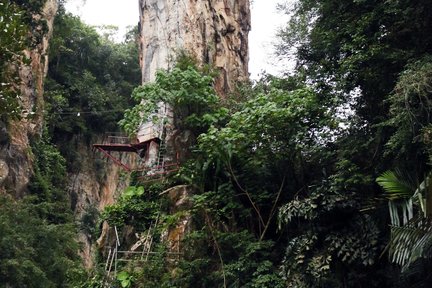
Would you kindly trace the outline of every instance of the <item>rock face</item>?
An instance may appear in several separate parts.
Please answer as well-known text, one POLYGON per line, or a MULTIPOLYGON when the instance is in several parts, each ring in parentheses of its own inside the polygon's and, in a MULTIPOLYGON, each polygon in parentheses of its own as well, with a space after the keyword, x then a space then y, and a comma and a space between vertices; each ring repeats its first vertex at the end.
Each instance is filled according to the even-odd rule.
POLYGON ((176 224, 169 228, 163 236, 168 244, 168 250, 174 252, 180 252, 182 249, 181 245, 181 241, 184 237, 192 228, 192 217, 188 211, 192 205, 189 196, 193 194, 193 188, 187 185, 178 185, 180 186, 175 186, 163 192, 162 195, 166 195, 169 200, 171 204, 169 213, 172 215, 180 212, 181 217, 177 220, 176 224))
POLYGON ((219 95, 222 97, 232 90, 235 82, 248 79, 248 33, 250 29, 250 21, 249 0, 139 0, 140 14, 140 40, 141 52, 140 61, 142 69, 143 83, 154 80, 156 69, 169 68, 174 64, 176 54, 182 50, 192 54, 199 62, 210 64, 221 72, 214 85, 219 95))
POLYGON ((0 192, 7 192, 17 197, 24 195, 32 172, 33 157, 29 151, 29 139, 33 136, 41 133, 43 117, 43 108, 44 104, 43 97, 43 82, 46 75, 48 64, 48 42, 51 36, 54 18, 57 8, 57 0, 47 0, 40 15, 32 15, 36 19, 46 19, 47 31, 36 46, 23 52, 31 62, 28 65, 22 64, 18 67, 18 72, 21 79, 21 98, 24 115, 23 119, 0 124, 0 162, 2 167, 0 169, 0 192))
MULTIPOLYGON (((208 64, 220 71, 214 85, 217 95, 223 98, 234 89, 236 82, 248 80, 248 35, 250 28, 250 9, 249 0, 139 0, 140 16, 140 63, 142 70, 142 82, 146 83, 155 80, 156 70, 161 69, 168 69, 175 65, 176 56, 182 51, 192 55, 200 64, 208 64)), ((170 156, 177 155, 177 160, 186 158, 183 152, 193 138, 186 135, 188 131, 177 131, 174 126, 173 133, 168 133, 166 139, 168 150, 175 152, 170 156)), ((149 148, 149 154, 157 154, 158 147, 154 147, 155 151, 149 148)))
MULTIPOLYGON (((73 173, 69 173, 68 191, 71 197, 72 208, 75 213, 75 218, 78 223, 82 223, 82 219, 94 210, 101 211, 107 206, 114 204, 118 195, 126 188, 129 181, 128 177, 120 177, 123 169, 97 153, 94 153, 85 141, 78 141, 78 145, 75 149, 82 160, 80 170, 73 173)), ((96 249, 94 235, 89 235, 86 230, 81 230, 79 234, 79 241, 81 245, 80 255, 86 268, 92 268, 96 249)), ((128 155, 124 155, 124 161, 132 162, 134 158, 128 155)), ((107 232, 108 227, 106 225, 102 227, 102 234, 107 232)))

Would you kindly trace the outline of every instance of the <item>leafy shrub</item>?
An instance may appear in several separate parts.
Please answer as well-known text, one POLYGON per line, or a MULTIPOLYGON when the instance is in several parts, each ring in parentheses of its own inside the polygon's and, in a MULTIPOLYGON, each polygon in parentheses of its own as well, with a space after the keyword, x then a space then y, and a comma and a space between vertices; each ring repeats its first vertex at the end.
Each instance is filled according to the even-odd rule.
POLYGON ((129 186, 120 197, 116 204, 108 206, 105 208, 102 214, 102 219, 107 220, 110 225, 114 225, 120 227, 127 225, 133 226, 138 231, 143 231, 147 229, 152 221, 156 218, 160 207, 157 195, 151 193, 151 191, 145 194, 144 187, 129 186))

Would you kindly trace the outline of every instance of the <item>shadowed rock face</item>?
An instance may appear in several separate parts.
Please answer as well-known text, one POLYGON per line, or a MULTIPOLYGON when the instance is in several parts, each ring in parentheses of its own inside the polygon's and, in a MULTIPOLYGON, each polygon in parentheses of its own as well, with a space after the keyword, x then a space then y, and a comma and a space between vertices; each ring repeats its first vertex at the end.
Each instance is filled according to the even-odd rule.
POLYGON ((215 87, 219 95, 223 97, 232 90, 235 82, 248 79, 248 33, 250 29, 250 19, 249 0, 139 0, 140 14, 140 35, 141 55, 140 59, 143 83, 154 80, 156 70, 170 68, 174 63, 176 52, 184 50, 193 55, 199 62, 210 64, 219 70, 220 74, 215 83, 215 87))

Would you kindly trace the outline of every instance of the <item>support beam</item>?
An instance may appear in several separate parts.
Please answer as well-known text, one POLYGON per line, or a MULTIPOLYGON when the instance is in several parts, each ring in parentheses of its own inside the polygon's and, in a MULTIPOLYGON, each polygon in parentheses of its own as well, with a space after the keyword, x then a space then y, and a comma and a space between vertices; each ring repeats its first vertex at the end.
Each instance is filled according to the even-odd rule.
POLYGON ((109 153, 100 147, 96 147, 98 150, 102 152, 105 156, 106 157, 112 160, 119 166, 123 167, 126 171, 131 172, 131 168, 121 162, 120 160, 113 156, 109 153))

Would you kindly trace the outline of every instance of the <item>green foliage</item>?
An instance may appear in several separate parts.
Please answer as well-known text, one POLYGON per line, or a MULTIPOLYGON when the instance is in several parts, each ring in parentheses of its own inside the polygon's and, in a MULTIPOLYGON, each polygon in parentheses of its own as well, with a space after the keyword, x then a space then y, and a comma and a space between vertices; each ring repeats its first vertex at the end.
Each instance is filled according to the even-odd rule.
MULTIPOLYGON (((313 91, 300 84, 292 86, 293 90, 281 90, 284 81, 273 79, 266 84, 250 90, 249 101, 237 104, 236 111, 210 127, 207 132, 199 135, 196 155, 191 163, 183 167, 180 175, 198 190, 193 197, 192 211, 197 230, 189 235, 188 259, 180 264, 182 273, 177 280, 180 287, 189 287, 195 285, 206 287, 224 286, 226 282, 227 287, 286 287, 275 265, 280 260, 273 256, 270 251, 276 251, 272 242, 265 239, 276 237, 276 220, 273 216, 276 208, 280 206, 281 199, 287 200, 305 184, 297 179, 305 176, 311 161, 315 159, 317 153, 325 149, 329 128, 334 126, 335 121, 313 91), (297 170, 302 164, 304 170, 297 170)), ((295 217, 310 213, 319 217, 343 209, 351 210, 356 204, 343 194, 329 195, 322 192, 311 203, 309 212, 305 210, 306 206, 298 207, 295 217), (322 201, 324 206, 314 212, 322 201)), ((318 254, 311 263, 318 263, 321 258, 318 254)), ((318 268, 309 275, 317 275, 318 268)), ((319 235, 324 242, 325 233, 319 235)), ((306 217, 308 222, 314 219, 306 217)), ((287 258, 286 263, 292 260, 287 258)))
POLYGON ((332 181, 325 185, 315 187, 310 196, 303 199, 295 199, 282 206, 279 211, 280 228, 288 229, 288 235, 298 235, 289 241, 282 264, 282 270, 288 282, 301 284, 293 284, 302 287, 320 287, 326 283, 332 283, 339 288, 340 276, 335 268, 341 265, 348 271, 358 265, 363 265, 365 270, 374 263, 380 248, 379 243, 379 231, 369 215, 356 215, 355 212, 358 207, 352 193, 343 193, 337 192, 338 187, 332 181))
POLYGON ((432 232, 429 208, 430 202, 430 175, 427 176, 425 180, 416 187, 411 184, 407 177, 402 176, 400 172, 396 173, 387 170, 383 175, 377 178, 377 182, 386 191, 389 202, 390 214, 392 222, 390 242, 387 247, 390 261, 399 265, 402 267, 402 272, 405 272, 414 267, 419 260, 429 260, 432 256, 432 232), (406 201, 402 202, 403 216, 403 226, 399 218, 399 213, 394 203, 401 202, 402 199, 406 201), (421 212, 414 216, 413 208, 413 204, 420 204, 421 212), (426 200, 422 199, 424 193, 426 200), (415 201, 418 195, 418 202, 415 201))
POLYGON ((411 266, 417 261, 422 258, 432 258, 432 230, 430 220, 422 217, 416 217, 402 227, 391 227, 391 237, 388 249, 389 249, 389 257, 391 262, 401 265, 403 270, 407 270, 411 266))
POLYGON ((35 158, 35 162, 34 173, 29 184, 29 191, 34 197, 30 198, 32 202, 37 208, 40 217, 57 224, 64 224, 72 222, 72 214, 70 209, 70 205, 66 189, 66 165, 65 160, 57 149, 50 142, 49 137, 45 134, 42 138, 35 141, 32 145, 32 151, 35 158))
MULTIPOLYGON (((109 132, 118 131, 117 122, 121 117, 123 110, 132 105, 129 99, 132 89, 140 83, 140 69, 136 59, 138 55, 138 51, 133 32, 128 40, 122 43, 115 43, 99 35, 94 28, 83 23, 79 18, 67 13, 61 8, 55 17, 53 37, 50 41, 50 59, 48 75, 45 85, 46 108, 46 118, 50 132, 53 136, 53 142, 57 143, 68 164, 68 170, 74 172, 80 171, 81 163, 76 151, 78 144, 85 140, 89 142, 91 138, 103 132, 109 132)), ((99 179, 103 179, 103 173, 98 173, 99 179)))
POLYGON ((362 272, 373 273, 379 253, 383 247, 380 230, 372 216, 360 212, 364 200, 373 186, 373 179, 352 154, 360 153, 347 146, 354 144, 341 135, 337 123, 337 115, 332 115, 330 103, 321 100, 318 93, 300 83, 292 84, 292 79, 271 79, 261 83, 254 89, 249 89, 248 101, 236 104, 236 108, 224 121, 210 127, 207 132, 199 136, 195 158, 180 171, 183 178, 199 190, 193 197, 194 204, 192 211, 199 233, 193 233, 193 247, 210 247, 197 250, 183 270, 190 274, 186 285, 222 286, 224 281, 237 287, 244 287, 268 280, 269 286, 286 285, 290 287, 342 287, 347 280, 350 284, 369 281, 362 272), (277 253, 284 249, 283 258, 276 259, 265 252, 260 261, 253 261, 245 256, 247 247, 268 243, 266 239, 279 239, 276 246, 267 246, 266 251, 277 253), (250 272, 264 267, 271 267, 266 274, 250 272), (249 239, 236 233, 246 226, 249 239), (231 249, 240 249, 236 258, 226 252, 231 249), (211 275, 205 276, 199 273, 213 268, 211 275), (275 211, 279 211, 279 232, 275 216, 275 211), (213 256, 204 256, 209 250, 213 252, 213 256), (274 269, 275 262, 280 264, 280 269, 274 269))
POLYGON ((266 241, 262 242, 257 241, 248 231, 226 231, 228 232, 217 231, 214 239, 208 234, 210 227, 208 226, 200 230, 196 230, 190 233, 184 243, 185 256, 177 266, 175 273, 167 283, 171 283, 169 287, 269 287, 284 287, 282 279, 277 273, 273 262, 265 259, 270 259, 270 251, 274 243, 266 241), (221 256, 223 263, 214 255, 215 251, 215 245, 219 245, 221 256))
MULTIPOLYGON (((325 127, 331 124, 331 118, 320 104, 314 93, 306 88, 289 91, 274 88, 270 86, 267 92, 259 92, 249 101, 243 104, 240 110, 233 114, 226 125, 222 127, 211 126, 207 133, 201 134, 198 139, 198 146, 201 153, 202 168, 201 179, 195 180, 212 183, 208 188, 214 190, 211 185, 217 185, 219 190, 228 187, 224 182, 233 183, 228 194, 234 194, 241 193, 249 198, 249 204, 242 198, 235 200, 232 196, 225 199, 233 199, 236 204, 230 203, 231 208, 237 206, 255 210, 259 217, 254 219, 259 223, 257 227, 262 226, 264 221, 260 211, 263 210, 265 215, 270 212, 273 201, 277 198, 278 190, 289 189, 282 184, 285 177, 286 186, 296 185, 293 173, 303 174, 303 171, 293 171, 292 168, 297 166, 302 161, 313 158, 316 150, 325 136, 325 127)), ((284 196, 289 192, 284 191, 284 196)))
POLYGON ((65 13, 61 8, 54 22, 54 34, 51 40, 50 51, 51 60, 46 90, 47 90, 50 114, 49 119, 55 132, 64 134, 94 132, 103 129, 115 130, 115 124, 120 114, 129 104, 128 99, 133 87, 139 83, 139 67, 135 59, 138 53, 136 44, 133 39, 123 43, 117 44, 105 39, 97 33, 95 29, 81 22, 79 18, 65 13), (86 112, 77 117, 77 112, 86 112))
POLYGON ((105 267, 102 265, 95 265, 94 267, 89 270, 87 268, 87 273, 86 278, 83 277, 80 282, 77 282, 74 287, 75 288, 102 288, 106 287, 107 282, 106 275, 105 267))
POLYGON ((430 133, 431 129, 430 124, 430 113, 432 108, 430 105, 432 70, 432 57, 428 55, 408 65, 400 75, 393 91, 388 98, 390 105, 389 119, 383 123, 395 129, 395 131, 387 142, 388 152, 394 154, 403 159, 409 157, 430 157, 430 133))
POLYGON ((21 287, 74 287, 85 276, 80 264, 78 253, 79 247, 76 241, 76 228, 73 224, 72 213, 65 188, 66 178, 64 159, 54 147, 50 145, 48 139, 44 138, 35 142, 32 148, 35 158, 34 176, 30 182, 29 189, 32 194, 21 200, 15 201, 3 196, 0 200, 0 208, 2 212, 0 218, 0 232, 2 236, 0 243, 0 282, 6 286, 21 287))
POLYGON ((80 219, 79 220, 79 229, 92 240, 96 239, 99 235, 98 234, 99 231, 98 226, 100 214, 97 208, 91 205, 90 205, 85 208, 83 213, 80 219))
MULTIPOLYGON (((321 135, 322 129, 327 123, 328 118, 323 107, 320 106, 315 94, 310 90, 305 88, 292 91, 285 91, 278 89, 272 89, 267 93, 258 94, 254 99, 245 103, 242 110, 234 114, 227 126, 220 129, 213 127, 206 133, 200 136, 201 149, 209 154, 216 153, 222 153, 226 155, 215 155, 227 160, 234 151, 242 153, 238 158, 246 157, 247 161, 249 157, 257 158, 264 157, 283 157, 292 154, 301 149, 307 149, 308 144, 314 144, 321 135), (215 140, 219 141, 214 149, 215 140), (221 150, 212 151, 216 148, 221 150)), ((264 161, 270 158, 259 160, 264 161)))
POLYGON ((43 38, 48 31, 48 25, 46 21, 43 17, 39 17, 43 14, 43 8, 47 0, 13 0, 10 2, 13 2, 20 6, 25 13, 23 18, 25 22, 28 26, 31 32, 27 36, 27 42, 29 47, 32 48, 41 43, 43 38))
POLYGON ((154 252, 157 252, 157 254, 151 255, 146 265, 139 265, 138 263, 134 263, 134 265, 128 265, 127 270, 123 270, 127 273, 123 276, 126 280, 125 285, 129 279, 130 287, 151 287, 172 288, 177 287, 172 280, 176 270, 174 269, 175 264, 170 261, 167 257, 166 253, 166 247, 161 243, 155 243, 154 252))
POLYGON ((118 200, 116 204, 108 206, 105 208, 102 214, 102 219, 107 220, 110 225, 114 225, 120 227, 127 225, 133 226, 138 231, 145 231, 153 220, 156 219, 158 212, 161 207, 159 201, 158 192, 150 190, 146 193, 143 187, 132 186, 127 188, 118 200))
POLYGON ((271 258, 270 252, 274 244, 270 241, 256 241, 255 237, 246 231, 238 232, 218 233, 216 238, 221 248, 224 265, 223 269, 225 270, 227 281, 231 287, 283 287, 283 282, 281 277, 279 276, 271 258))
POLYGON ((69 224, 49 224, 42 218, 38 217, 38 209, 32 204, 25 201, 14 202, 6 197, 2 196, 0 200, 0 207, 2 211, 0 218, 0 231, 2 236, 0 243, 0 280, 3 285, 15 287, 74 287, 74 282, 82 277, 83 273, 79 265, 79 259, 77 254, 78 246, 74 240, 75 235, 73 227, 69 224))
POLYGON ((387 108, 383 101, 388 94, 393 90, 398 75, 410 59, 417 59, 427 52, 432 42, 431 36, 426 32, 432 22, 426 11, 432 8, 430 1, 419 1, 415 3, 408 1, 393 1, 387 2, 371 0, 361 1, 346 1, 342 2, 333 0, 319 1, 302 0, 290 11, 288 6, 284 8, 287 13, 293 13, 290 25, 281 31, 281 44, 279 48, 280 55, 290 55, 292 44, 296 44, 299 69, 307 74, 312 82, 316 83, 323 96, 328 98, 341 97, 352 101, 352 109, 357 110, 357 116, 367 121, 380 122, 387 108), (357 87, 361 90, 361 96, 354 99, 348 93, 357 87))
MULTIPOLYGON (((432 36, 426 32, 432 25, 432 18, 427 13, 432 7, 430 1, 343 1, 328 0, 320 1, 300 0, 293 6, 281 6, 282 10, 292 15, 290 22, 280 33, 279 56, 297 55, 297 75, 305 77, 320 100, 327 108, 344 122, 343 129, 328 128, 334 133, 327 145, 331 152, 322 146, 316 153, 323 170, 321 175, 315 170, 309 176, 311 181, 299 196, 287 202, 280 211, 283 229, 288 229, 287 234, 313 235, 318 239, 311 250, 306 253, 304 263, 309 263, 317 256, 325 256, 324 251, 331 256, 329 275, 318 278, 309 274, 305 264, 291 280, 299 287, 310 286, 351 287, 352 283, 365 281, 357 265, 370 264, 370 258, 377 266, 376 249, 380 246, 367 244, 374 242, 388 243, 387 208, 382 203, 382 192, 373 181, 382 172, 390 169, 408 171, 413 179, 422 179, 428 169, 430 155, 429 130, 430 67, 430 51, 432 36), (341 209, 315 200, 316 195, 327 195, 331 197, 349 197, 350 206, 341 209), (343 227, 352 227, 352 231, 363 231, 361 235, 343 232, 331 243, 327 238, 323 241, 321 231, 327 231, 329 236, 343 227), (335 254, 333 247, 339 240, 346 243, 347 247, 356 247, 347 258, 335 254), (350 271, 341 283, 340 262, 349 258, 356 259, 357 264, 345 263, 350 271), (333 214, 346 218, 331 225, 322 220, 333 214), (363 225, 365 217, 373 220, 370 227, 363 225), (296 220, 306 224, 308 228, 295 227, 296 220), (325 282, 315 283, 310 280, 322 278, 325 282), (359 257, 354 251, 360 251, 363 256, 359 257), (376 251, 370 255, 363 251, 376 251), (321 214, 324 207, 329 211, 321 214), (323 179, 332 184, 323 184, 323 179), (353 240, 362 239, 361 243, 353 240)), ((411 180, 405 181, 396 173, 387 172, 378 178, 378 184, 387 190, 386 197, 403 202, 410 198, 417 185, 411 180)), ((381 263, 373 273, 388 274, 388 265, 381 263)), ((381 277, 382 284, 366 283, 371 287, 377 285, 398 285, 381 277)), ((290 252, 286 268, 292 265, 295 253, 290 252)))
POLYGON ((19 117, 21 110, 19 99, 18 85, 20 81, 17 74, 14 71, 14 64, 21 62, 23 57, 22 51, 26 46, 26 39, 27 27, 23 18, 24 12, 15 4, 5 0, 0 0, 0 37, 1 41, 0 50, 0 115, 11 117, 19 117))
POLYGON ((120 282, 122 288, 127 288, 132 287, 132 286, 134 279, 135 278, 126 271, 121 271, 116 275, 116 279, 120 282))
MULTIPOLYGON (((138 104, 131 109, 126 110, 124 117, 119 123, 122 128, 130 135, 134 135, 143 120, 147 120, 151 115, 155 113, 160 102, 168 103, 173 107, 177 122, 175 127, 186 129, 198 129, 204 126, 213 120, 206 113, 211 111, 219 101, 212 87, 213 78, 211 74, 201 71, 194 65, 192 61, 187 61, 185 57, 179 59, 179 64, 170 71, 163 71, 161 70, 157 72, 155 82, 146 84, 135 89, 132 94, 132 97, 138 104)), ((159 119, 151 119, 156 122, 159 119)))
POLYGON ((413 196, 415 189, 411 183, 404 179, 400 172, 387 171, 382 174, 376 179, 377 183, 386 191, 388 200, 392 200, 407 199, 413 196))

